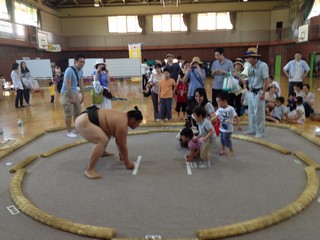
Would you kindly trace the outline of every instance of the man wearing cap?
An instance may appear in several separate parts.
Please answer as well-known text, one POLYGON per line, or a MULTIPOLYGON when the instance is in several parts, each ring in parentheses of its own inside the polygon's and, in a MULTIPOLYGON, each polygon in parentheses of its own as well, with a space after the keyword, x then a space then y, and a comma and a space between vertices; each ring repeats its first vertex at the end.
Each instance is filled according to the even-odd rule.
POLYGON ((248 98, 248 134, 255 134, 255 138, 260 138, 263 136, 265 128, 265 92, 267 88, 267 81, 269 76, 268 65, 264 62, 260 60, 261 55, 257 53, 257 48, 249 48, 244 57, 251 65, 248 70, 248 85, 249 89, 248 98))
POLYGON ((309 65, 305 61, 301 59, 301 53, 299 52, 295 52, 295 59, 290 61, 284 66, 283 70, 289 80, 289 89, 288 94, 289 96, 293 94, 294 90, 293 91, 293 87, 296 83, 302 90, 303 86, 303 80, 307 75, 309 73, 310 69, 309 65))
POLYGON ((211 67, 211 73, 213 78, 212 89, 212 103, 215 108, 218 106, 216 100, 217 95, 221 92, 222 92, 222 87, 224 79, 225 78, 227 73, 229 72, 233 73, 234 69, 233 62, 225 57, 224 54, 224 49, 222 48, 217 48, 214 53, 216 59, 213 63, 211 67))
POLYGON ((170 74, 171 78, 172 78, 177 82, 179 72, 181 68, 180 69, 179 63, 173 63, 173 61, 174 55, 172 54, 167 54, 166 56, 167 60, 167 64, 164 67, 164 69, 167 68, 170 70, 170 74))
POLYGON ((85 63, 85 57, 79 54, 74 57, 74 65, 67 68, 64 74, 64 77, 60 93, 60 101, 64 108, 65 120, 67 131, 67 136, 73 138, 78 136, 72 132, 71 124, 73 115, 74 120, 80 115, 81 111, 81 105, 84 100, 84 95, 83 73, 82 69, 85 63), (77 86, 79 85, 81 92, 81 98, 79 100, 77 86))
POLYGON ((195 56, 187 69, 183 79, 184 82, 189 82, 188 95, 188 104, 189 110, 193 110, 189 108, 193 105, 194 97, 194 93, 197 88, 204 88, 204 82, 206 78, 206 76, 205 69, 201 68, 201 66, 203 63, 200 59, 199 57, 195 56))

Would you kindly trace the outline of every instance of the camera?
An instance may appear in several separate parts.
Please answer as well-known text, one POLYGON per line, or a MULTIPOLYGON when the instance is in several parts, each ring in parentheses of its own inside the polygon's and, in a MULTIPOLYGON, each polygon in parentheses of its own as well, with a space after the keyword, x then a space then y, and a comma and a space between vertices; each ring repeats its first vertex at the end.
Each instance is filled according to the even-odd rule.
POLYGON ((106 67, 102 67, 101 70, 102 71, 106 71, 106 67))

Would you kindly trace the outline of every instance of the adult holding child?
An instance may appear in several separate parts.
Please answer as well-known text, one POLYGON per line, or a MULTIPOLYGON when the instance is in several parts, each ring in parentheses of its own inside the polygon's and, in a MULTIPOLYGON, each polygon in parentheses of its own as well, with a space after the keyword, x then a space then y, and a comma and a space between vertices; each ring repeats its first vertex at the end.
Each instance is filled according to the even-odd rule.
POLYGON ((114 137, 119 151, 120 160, 123 161, 127 169, 134 169, 134 164, 129 161, 127 143, 128 127, 133 129, 137 128, 143 119, 142 113, 136 107, 132 110, 126 113, 108 109, 100 109, 95 106, 91 106, 84 111, 75 121, 75 126, 80 135, 88 141, 94 144, 91 154, 88 166, 85 172, 85 176, 91 179, 102 178, 95 169, 97 163, 101 156, 113 155, 105 151, 111 137, 114 137))
POLYGON ((260 60, 261 56, 258 52, 256 48, 249 48, 244 57, 250 64, 248 71, 248 85, 249 89, 248 96, 248 134, 253 134, 256 138, 260 138, 263 136, 265 128, 265 94, 267 87, 267 81, 269 74, 268 65, 264 62, 260 60))

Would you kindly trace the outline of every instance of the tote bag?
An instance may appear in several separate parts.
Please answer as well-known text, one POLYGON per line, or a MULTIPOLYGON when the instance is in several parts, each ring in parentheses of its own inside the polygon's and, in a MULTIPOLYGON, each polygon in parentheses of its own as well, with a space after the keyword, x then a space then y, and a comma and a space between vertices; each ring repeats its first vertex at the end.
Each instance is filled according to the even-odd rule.
POLYGON ((94 81, 93 84, 93 89, 91 89, 91 98, 92 104, 100 104, 102 103, 104 98, 103 93, 103 88, 98 81, 94 81))
POLYGON ((232 91, 233 85, 233 77, 231 73, 229 71, 228 73, 224 79, 222 87, 223 92, 224 91, 232 91))

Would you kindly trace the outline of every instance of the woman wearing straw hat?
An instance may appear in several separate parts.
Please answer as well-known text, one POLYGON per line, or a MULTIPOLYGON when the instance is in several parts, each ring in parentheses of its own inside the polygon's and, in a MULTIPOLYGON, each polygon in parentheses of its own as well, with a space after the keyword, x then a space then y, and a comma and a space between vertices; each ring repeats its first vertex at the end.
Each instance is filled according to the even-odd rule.
MULTIPOLYGON (((97 59, 96 62, 94 66, 95 70, 92 74, 94 80, 94 84, 95 89, 98 89, 95 87, 97 84, 99 85, 104 89, 109 89, 110 81, 108 74, 108 70, 106 68, 106 64, 102 61, 104 60, 97 59)), ((100 104, 94 104, 98 107, 101 108, 110 109, 112 108, 112 104, 111 99, 109 99, 106 97, 104 97, 102 103, 100 104)))
MULTIPOLYGON (((241 92, 236 94, 234 93, 229 93, 229 100, 228 104, 236 108, 237 115, 240 116, 241 116, 241 102, 242 94, 241 92)), ((242 58, 236 58, 236 59, 234 62, 234 77, 239 80, 239 83, 242 88, 243 88, 243 81, 244 81, 241 75, 242 70, 243 72, 244 67, 244 63, 242 58)))
POLYGON ((248 134, 255 134, 255 138, 260 138, 263 136, 265 128, 265 92, 267 88, 267 82, 269 75, 268 65, 264 62, 260 60, 261 55, 257 53, 257 48, 249 48, 244 57, 251 65, 248 71, 248 83, 249 87, 248 100, 248 127, 249 129, 248 134))

